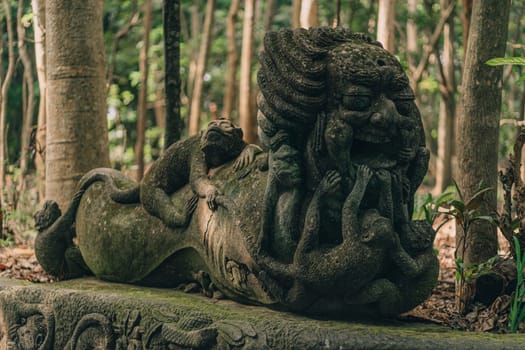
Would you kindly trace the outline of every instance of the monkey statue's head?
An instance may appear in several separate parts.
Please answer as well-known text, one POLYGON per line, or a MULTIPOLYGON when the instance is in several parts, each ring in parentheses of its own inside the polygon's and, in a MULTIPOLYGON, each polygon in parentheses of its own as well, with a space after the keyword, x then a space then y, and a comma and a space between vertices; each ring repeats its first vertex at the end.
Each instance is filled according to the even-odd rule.
POLYGON ((301 183, 302 177, 301 175, 300 158, 299 152, 295 149, 287 144, 283 144, 271 155, 271 170, 281 185, 287 188, 291 188, 297 186, 301 183))
POLYGON ((394 231, 390 220, 380 214, 378 210, 374 209, 367 209, 362 215, 360 219, 360 228, 359 239, 361 242, 370 246, 381 247, 387 248, 392 246, 394 242, 394 231))
POLYGON ((40 232, 44 231, 46 229, 52 225, 61 215, 61 211, 56 202, 52 200, 47 200, 44 204, 43 208, 37 211, 34 215, 35 224, 35 228, 40 232))
POLYGON ((205 156, 206 162, 209 167, 215 167, 235 158, 239 155, 246 145, 243 140, 243 133, 241 128, 237 126, 227 119, 219 119, 210 122, 207 128, 203 132, 201 136, 200 146, 205 156))

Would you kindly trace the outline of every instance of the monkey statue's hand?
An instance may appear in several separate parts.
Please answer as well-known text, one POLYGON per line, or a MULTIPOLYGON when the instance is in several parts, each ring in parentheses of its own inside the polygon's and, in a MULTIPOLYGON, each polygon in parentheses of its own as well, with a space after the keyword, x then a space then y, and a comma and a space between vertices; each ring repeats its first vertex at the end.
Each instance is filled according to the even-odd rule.
POLYGON ((215 187, 216 186, 210 185, 206 191, 205 194, 206 201, 208 206, 210 210, 215 211, 217 208, 217 204, 216 199, 219 194, 220 196, 220 194, 219 190, 215 187))
POLYGON ((262 150, 262 149, 255 145, 251 144, 248 144, 239 155, 236 160, 233 167, 235 171, 238 171, 251 164, 255 160, 255 156, 263 151, 262 150))
POLYGON ((403 147, 399 152, 398 156, 398 160, 401 162, 407 163, 414 159, 416 155, 416 151, 413 148, 409 147, 403 147))
POLYGON ((322 194, 331 195, 335 194, 340 191, 341 176, 338 172, 334 170, 331 170, 326 173, 320 184, 320 190, 322 194))

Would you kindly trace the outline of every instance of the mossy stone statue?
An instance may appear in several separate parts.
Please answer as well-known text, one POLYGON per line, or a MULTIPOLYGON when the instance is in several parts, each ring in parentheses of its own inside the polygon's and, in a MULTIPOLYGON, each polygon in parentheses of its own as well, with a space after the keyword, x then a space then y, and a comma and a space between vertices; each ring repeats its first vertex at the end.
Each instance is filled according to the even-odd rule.
POLYGON ((104 280, 164 287, 197 282, 207 294, 217 291, 236 301, 309 314, 385 317, 408 311, 420 303, 430 294, 437 280, 438 264, 431 247, 435 233, 425 221, 411 221, 415 193, 427 170, 428 160, 421 120, 407 77, 397 59, 365 35, 338 28, 310 28, 266 33, 260 58, 258 112, 259 137, 264 151, 242 141, 242 131, 228 120, 214 121, 198 136, 176 143, 156 162, 140 185, 112 169, 95 169, 84 176, 70 207, 62 215, 52 201, 35 215, 39 234, 36 240, 37 257, 45 270, 63 279, 92 274, 104 280), (79 246, 72 243, 75 235, 79 246))

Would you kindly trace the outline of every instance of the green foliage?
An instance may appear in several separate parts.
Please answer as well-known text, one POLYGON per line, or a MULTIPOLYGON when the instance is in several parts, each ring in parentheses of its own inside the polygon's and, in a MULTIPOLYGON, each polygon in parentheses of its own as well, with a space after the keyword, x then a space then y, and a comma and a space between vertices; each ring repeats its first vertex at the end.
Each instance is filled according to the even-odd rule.
POLYGON ((36 234, 34 227, 34 222, 33 215, 39 205, 36 182, 34 181, 34 177, 30 176, 26 177, 26 190, 20 190, 21 186, 19 182, 20 178, 20 169, 10 164, 7 168, 7 178, 6 185, 2 190, 2 194, 6 199, 6 203, 2 210, 2 220, 3 228, 0 237, 0 247, 12 245, 16 243, 28 244, 32 243, 36 234))
POLYGON ((451 218, 447 213, 446 209, 450 207, 450 203, 454 197, 454 193, 446 191, 435 198, 429 192, 426 197, 423 202, 422 202, 418 211, 414 213, 414 220, 426 220, 429 224, 433 226, 438 218, 443 218, 441 222, 435 230, 439 231, 451 218))
POLYGON ((456 258, 455 261, 456 266, 455 269, 455 277, 457 281, 463 280, 468 282, 476 280, 478 277, 491 271, 492 268, 497 261, 500 256, 496 255, 484 262, 477 264, 471 264, 465 265, 463 260, 460 258, 456 258))
POLYGON ((523 271, 525 263, 525 251, 522 255, 519 241, 515 235, 513 238, 516 251, 517 282, 509 315, 509 330, 514 333, 518 330, 519 326, 525 319, 525 306, 524 302, 525 298, 525 283, 523 277, 523 271))
MULTIPOLYGON (((425 219, 430 225, 434 226, 436 219, 442 217, 441 223, 437 226, 436 231, 438 231, 450 220, 454 218, 459 226, 460 225, 465 235, 463 239, 463 245, 458 246, 464 253, 468 231, 473 222, 480 221, 485 221, 496 224, 494 217, 481 215, 479 211, 480 206, 486 193, 493 189, 489 187, 485 187, 481 182, 477 190, 469 201, 465 201, 464 196, 456 182, 454 182, 454 186, 456 195, 452 192, 446 191, 435 198, 429 193, 414 218, 417 219, 425 219)), ((456 266, 456 279, 459 281, 471 281, 488 272, 497 260, 498 256, 496 256, 483 263, 465 265, 464 261, 457 256, 455 260, 456 266)))
MULTIPOLYGON (((496 57, 498 58, 493 58, 487 61, 486 64, 491 66, 508 65, 517 65, 521 66, 525 65, 525 57, 496 57)), ((518 81, 522 81, 525 80, 525 73, 522 73, 518 81)))
POLYGON ((493 58, 487 61, 486 64, 491 66, 508 65, 525 65, 525 57, 500 57, 496 58, 493 58))
MULTIPOLYGON (((461 227, 463 234, 462 242, 456 241, 456 254, 460 251, 463 256, 466 248, 470 226, 477 221, 485 221, 496 225, 496 220, 490 216, 481 215, 479 209, 486 193, 493 190, 491 187, 486 187, 482 182, 479 184, 477 192, 474 193, 469 201, 465 202, 465 198, 456 182, 454 182, 458 198, 450 201, 451 209, 447 211, 447 214, 455 218, 457 224, 461 227)), ((476 279, 481 275, 487 273, 492 267, 498 256, 494 256, 485 262, 465 264, 460 257, 456 256, 455 261, 456 279, 460 284, 472 281, 476 279)))

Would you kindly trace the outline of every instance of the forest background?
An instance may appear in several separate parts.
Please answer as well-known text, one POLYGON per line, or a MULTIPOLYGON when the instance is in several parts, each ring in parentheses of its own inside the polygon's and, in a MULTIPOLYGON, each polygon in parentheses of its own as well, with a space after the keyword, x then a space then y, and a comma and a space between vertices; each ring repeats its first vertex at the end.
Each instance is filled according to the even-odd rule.
MULTIPOLYGON (((443 193, 453 182, 457 170, 456 154, 460 145, 455 141, 465 52, 473 0, 349 0, 345 1, 311 0, 282 1, 278 0, 184 1, 180 1, 180 120, 184 123, 177 137, 194 134, 210 120, 224 115, 241 125, 249 142, 256 142, 257 52, 261 49, 264 32, 285 27, 342 26, 378 39, 398 58, 409 76, 425 125, 427 147, 431 150, 430 168, 424 183, 424 192, 443 193)), ((3 227, 0 245, 31 241, 34 236, 32 214, 45 198, 46 110, 41 86, 46 86, 41 57, 45 51, 45 29, 37 20, 45 18, 45 0, 3 0, 0 9, 0 79, 1 87, 0 96, 1 168, 3 227)), ((139 178, 148 164, 159 156, 164 145, 166 107, 163 12, 163 0, 105 0, 103 4, 103 19, 109 150, 111 166, 139 178)), ((517 132, 525 117, 525 86, 521 66, 506 66, 503 73, 503 99, 499 133, 499 158, 503 160, 508 156, 517 132)), ((508 56, 523 56, 525 2, 521 0, 514 0, 510 9, 506 50, 508 56)))

